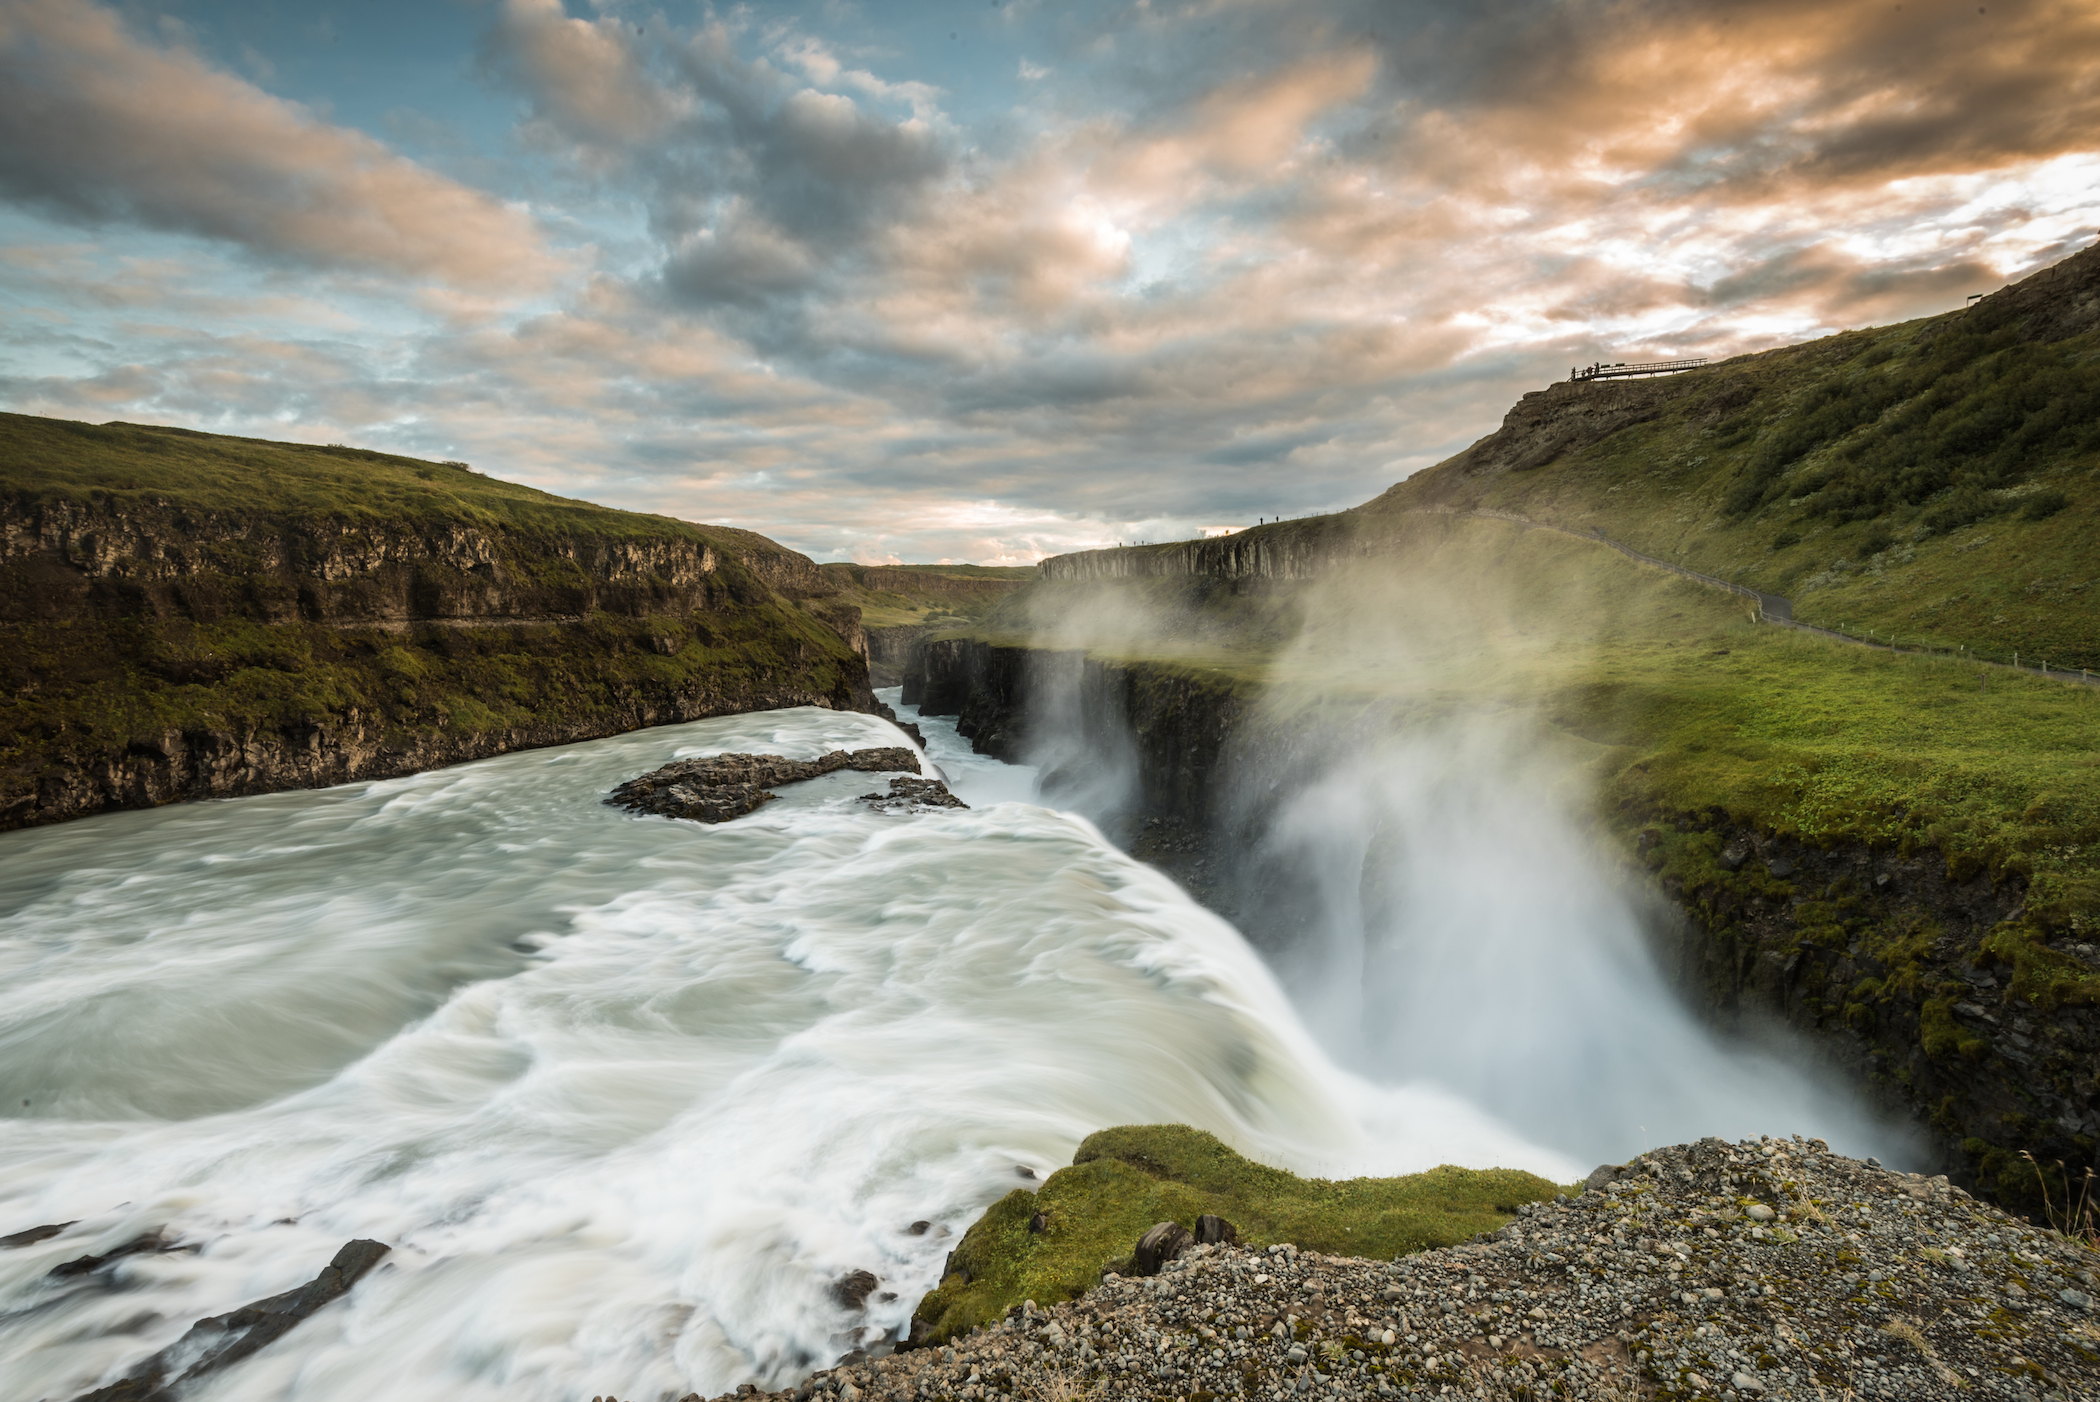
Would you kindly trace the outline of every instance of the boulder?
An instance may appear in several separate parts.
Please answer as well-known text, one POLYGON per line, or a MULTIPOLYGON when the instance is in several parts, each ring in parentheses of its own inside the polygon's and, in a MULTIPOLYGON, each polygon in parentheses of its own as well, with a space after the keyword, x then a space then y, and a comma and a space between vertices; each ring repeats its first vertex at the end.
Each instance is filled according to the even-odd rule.
POLYGON ((1168 1221, 1156 1224, 1142 1235, 1137 1244, 1135 1254, 1139 1274, 1145 1276, 1157 1275, 1162 1268, 1193 1244, 1194 1239, 1189 1231, 1176 1222, 1168 1221))
POLYGON ((1194 1235, 1195 1242, 1199 1244, 1232 1244, 1238 1241, 1237 1229, 1229 1221, 1213 1214, 1204 1214, 1197 1219, 1194 1235))
POLYGON ((855 1312, 863 1311, 868 1297, 878 1286, 880 1280, 872 1273, 865 1270, 854 1270, 833 1283, 829 1290, 830 1297, 843 1308, 855 1312))

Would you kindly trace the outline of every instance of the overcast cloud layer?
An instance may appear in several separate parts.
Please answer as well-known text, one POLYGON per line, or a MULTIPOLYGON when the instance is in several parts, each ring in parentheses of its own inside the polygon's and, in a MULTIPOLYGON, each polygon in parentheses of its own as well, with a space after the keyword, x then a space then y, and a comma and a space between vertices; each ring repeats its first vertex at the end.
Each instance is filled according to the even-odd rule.
POLYGON ((262 27, 236 5, 0 0, 0 404, 26 413, 146 421, 448 457, 573 496, 757 529, 821 558, 1018 561, 1121 539, 1158 539, 1358 503, 1492 428, 1512 399, 1588 360, 1722 354, 1946 310, 2093 240, 2100 205, 2100 4, 1682 0, 1300 3, 657 5, 510 0, 432 16, 408 5, 262 27))

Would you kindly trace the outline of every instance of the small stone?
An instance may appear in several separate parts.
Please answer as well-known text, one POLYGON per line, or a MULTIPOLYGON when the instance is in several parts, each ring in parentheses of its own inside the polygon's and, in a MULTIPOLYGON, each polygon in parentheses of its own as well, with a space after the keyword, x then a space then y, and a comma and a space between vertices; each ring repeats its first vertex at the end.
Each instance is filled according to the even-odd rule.
POLYGON ((1048 1222, 1047 1213, 1037 1212, 1029 1219, 1028 1229, 1031 1234, 1041 1234, 1047 1230, 1048 1222))
POLYGON ((1738 1391, 1754 1394, 1762 1394, 1765 1389, 1763 1382, 1753 1375, 1743 1372, 1735 1372, 1731 1379, 1731 1383, 1738 1391))
POLYGON ((1744 1209, 1744 1215, 1753 1221, 1760 1223, 1765 1223, 1774 1220, 1776 1214, 1772 1208, 1762 1203, 1756 1203, 1744 1209))
POLYGON ((2090 1311, 2093 1307, 2093 1298, 2082 1291, 2067 1288, 2059 1292, 2058 1298, 2065 1304, 2073 1308, 2084 1311, 2090 1311))
POLYGON ((1788 859, 1781 857, 1768 862, 1767 869, 1771 876, 1778 879, 1782 879, 1792 876, 1796 870, 1795 865, 1788 859))
POLYGON ((1732 872, 1740 869, 1748 857, 1748 849, 1739 844, 1731 844, 1719 854, 1718 863, 1724 869, 1732 872))

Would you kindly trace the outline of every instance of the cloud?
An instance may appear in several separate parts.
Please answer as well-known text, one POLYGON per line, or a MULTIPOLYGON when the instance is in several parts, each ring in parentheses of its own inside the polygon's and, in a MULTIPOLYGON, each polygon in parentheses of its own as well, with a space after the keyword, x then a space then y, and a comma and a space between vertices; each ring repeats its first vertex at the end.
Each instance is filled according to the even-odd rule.
POLYGON ((611 16, 593 21, 567 17, 559 0, 505 0, 482 46, 482 61, 497 76, 530 95, 540 118, 575 139, 606 146, 631 147, 662 134, 678 114, 676 98, 651 78, 624 22, 611 16))
POLYGON ((309 112, 210 67, 189 50, 152 47, 127 32, 113 13, 81 0, 8 0, 0 6, 0 196, 82 225, 132 224, 229 241, 271 261, 405 276, 471 287, 538 286, 558 269, 528 216, 395 155, 369 136, 321 122, 309 112))
MULTIPOLYGON (((828 6, 799 21, 726 6, 693 23, 607 4, 575 19, 553 0, 503 0, 478 54, 500 97, 523 107, 518 156, 552 226, 608 233, 593 275, 553 306, 506 300, 507 274, 394 302, 390 320, 337 297, 333 316, 306 315, 289 278, 258 289, 229 274, 192 289, 165 246, 119 261, 63 251, 63 233, 32 230, 36 257, 0 262, 0 279, 39 328, 4 338, 10 403, 82 406, 425 452, 616 504, 754 527, 821 556, 1001 559, 1357 503, 1490 429, 1516 395, 1590 358, 1738 353, 1854 325, 1928 314, 2086 243, 2100 217, 2100 10, 2034 0, 1899 11, 1884 0, 1461 0, 1007 6, 945 53, 998 77, 972 86, 951 59, 914 57, 876 7, 828 6), (402 309, 431 323, 401 335, 402 309)), ((299 216, 307 186, 365 158, 307 159, 313 117, 120 32, 102 11, 31 0, 0 14, 89 21, 158 89, 278 114, 282 170, 237 138, 238 199, 184 195, 267 226, 299 216)), ((46 156, 17 142, 0 156, 0 189, 34 177, 62 193, 21 196, 74 218, 139 217, 107 154, 46 156)))

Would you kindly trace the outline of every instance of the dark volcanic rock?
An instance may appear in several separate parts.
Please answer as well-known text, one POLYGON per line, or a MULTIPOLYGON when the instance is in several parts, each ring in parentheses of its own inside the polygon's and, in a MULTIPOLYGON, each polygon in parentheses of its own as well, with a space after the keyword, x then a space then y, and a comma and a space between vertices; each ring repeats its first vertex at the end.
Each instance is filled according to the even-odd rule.
POLYGON ((28 1229, 5 1236, 0 1236, 0 1249, 9 1249, 29 1246, 58 1235, 74 1223, 66 1223, 45 1225, 28 1229))
POLYGON ((941 780, 898 776, 890 779, 887 794, 864 794, 859 799, 882 812, 917 812, 940 808, 968 808, 967 804, 952 794, 941 780))
POLYGON ((833 751, 814 761, 791 760, 781 756, 728 753, 705 758, 678 761, 616 787, 606 802, 633 811, 711 823, 723 822, 747 814, 776 797, 769 788, 848 769, 876 772, 919 769, 918 755, 905 747, 889 747, 852 751, 833 751))
POLYGON ((246 1305, 229 1313, 200 1320, 178 1342, 147 1359, 122 1380, 80 1396, 75 1402, 171 1402, 180 1388, 249 1356, 285 1333, 326 1304, 344 1294, 392 1248, 381 1243, 362 1239, 346 1243, 315 1279, 294 1290, 246 1305))
POLYGON ((865 1270, 855 1270, 835 1281, 830 1289, 831 1298, 843 1308, 857 1312, 863 1310, 867 1299, 877 1288, 879 1281, 875 1275, 865 1270))
MULTIPOLYGON (((48 1273, 53 1277, 62 1278, 90 1273, 112 1262, 133 1255, 163 1252, 170 1249, 170 1244, 157 1228, 125 1242, 100 1255, 85 1255, 60 1264, 48 1273)), ((31 1237, 26 1241, 17 1242, 10 1238, 8 1244, 26 1245, 43 1237, 31 1237)), ((47 1235, 55 1235, 59 1229, 36 1229, 47 1235)))
POLYGON ((1173 1260, 1195 1243, 1190 1232, 1178 1223, 1169 1221, 1159 1223, 1148 1229, 1138 1241, 1135 1252, 1136 1264, 1140 1275, 1149 1276, 1157 1275, 1164 1265, 1173 1260))

